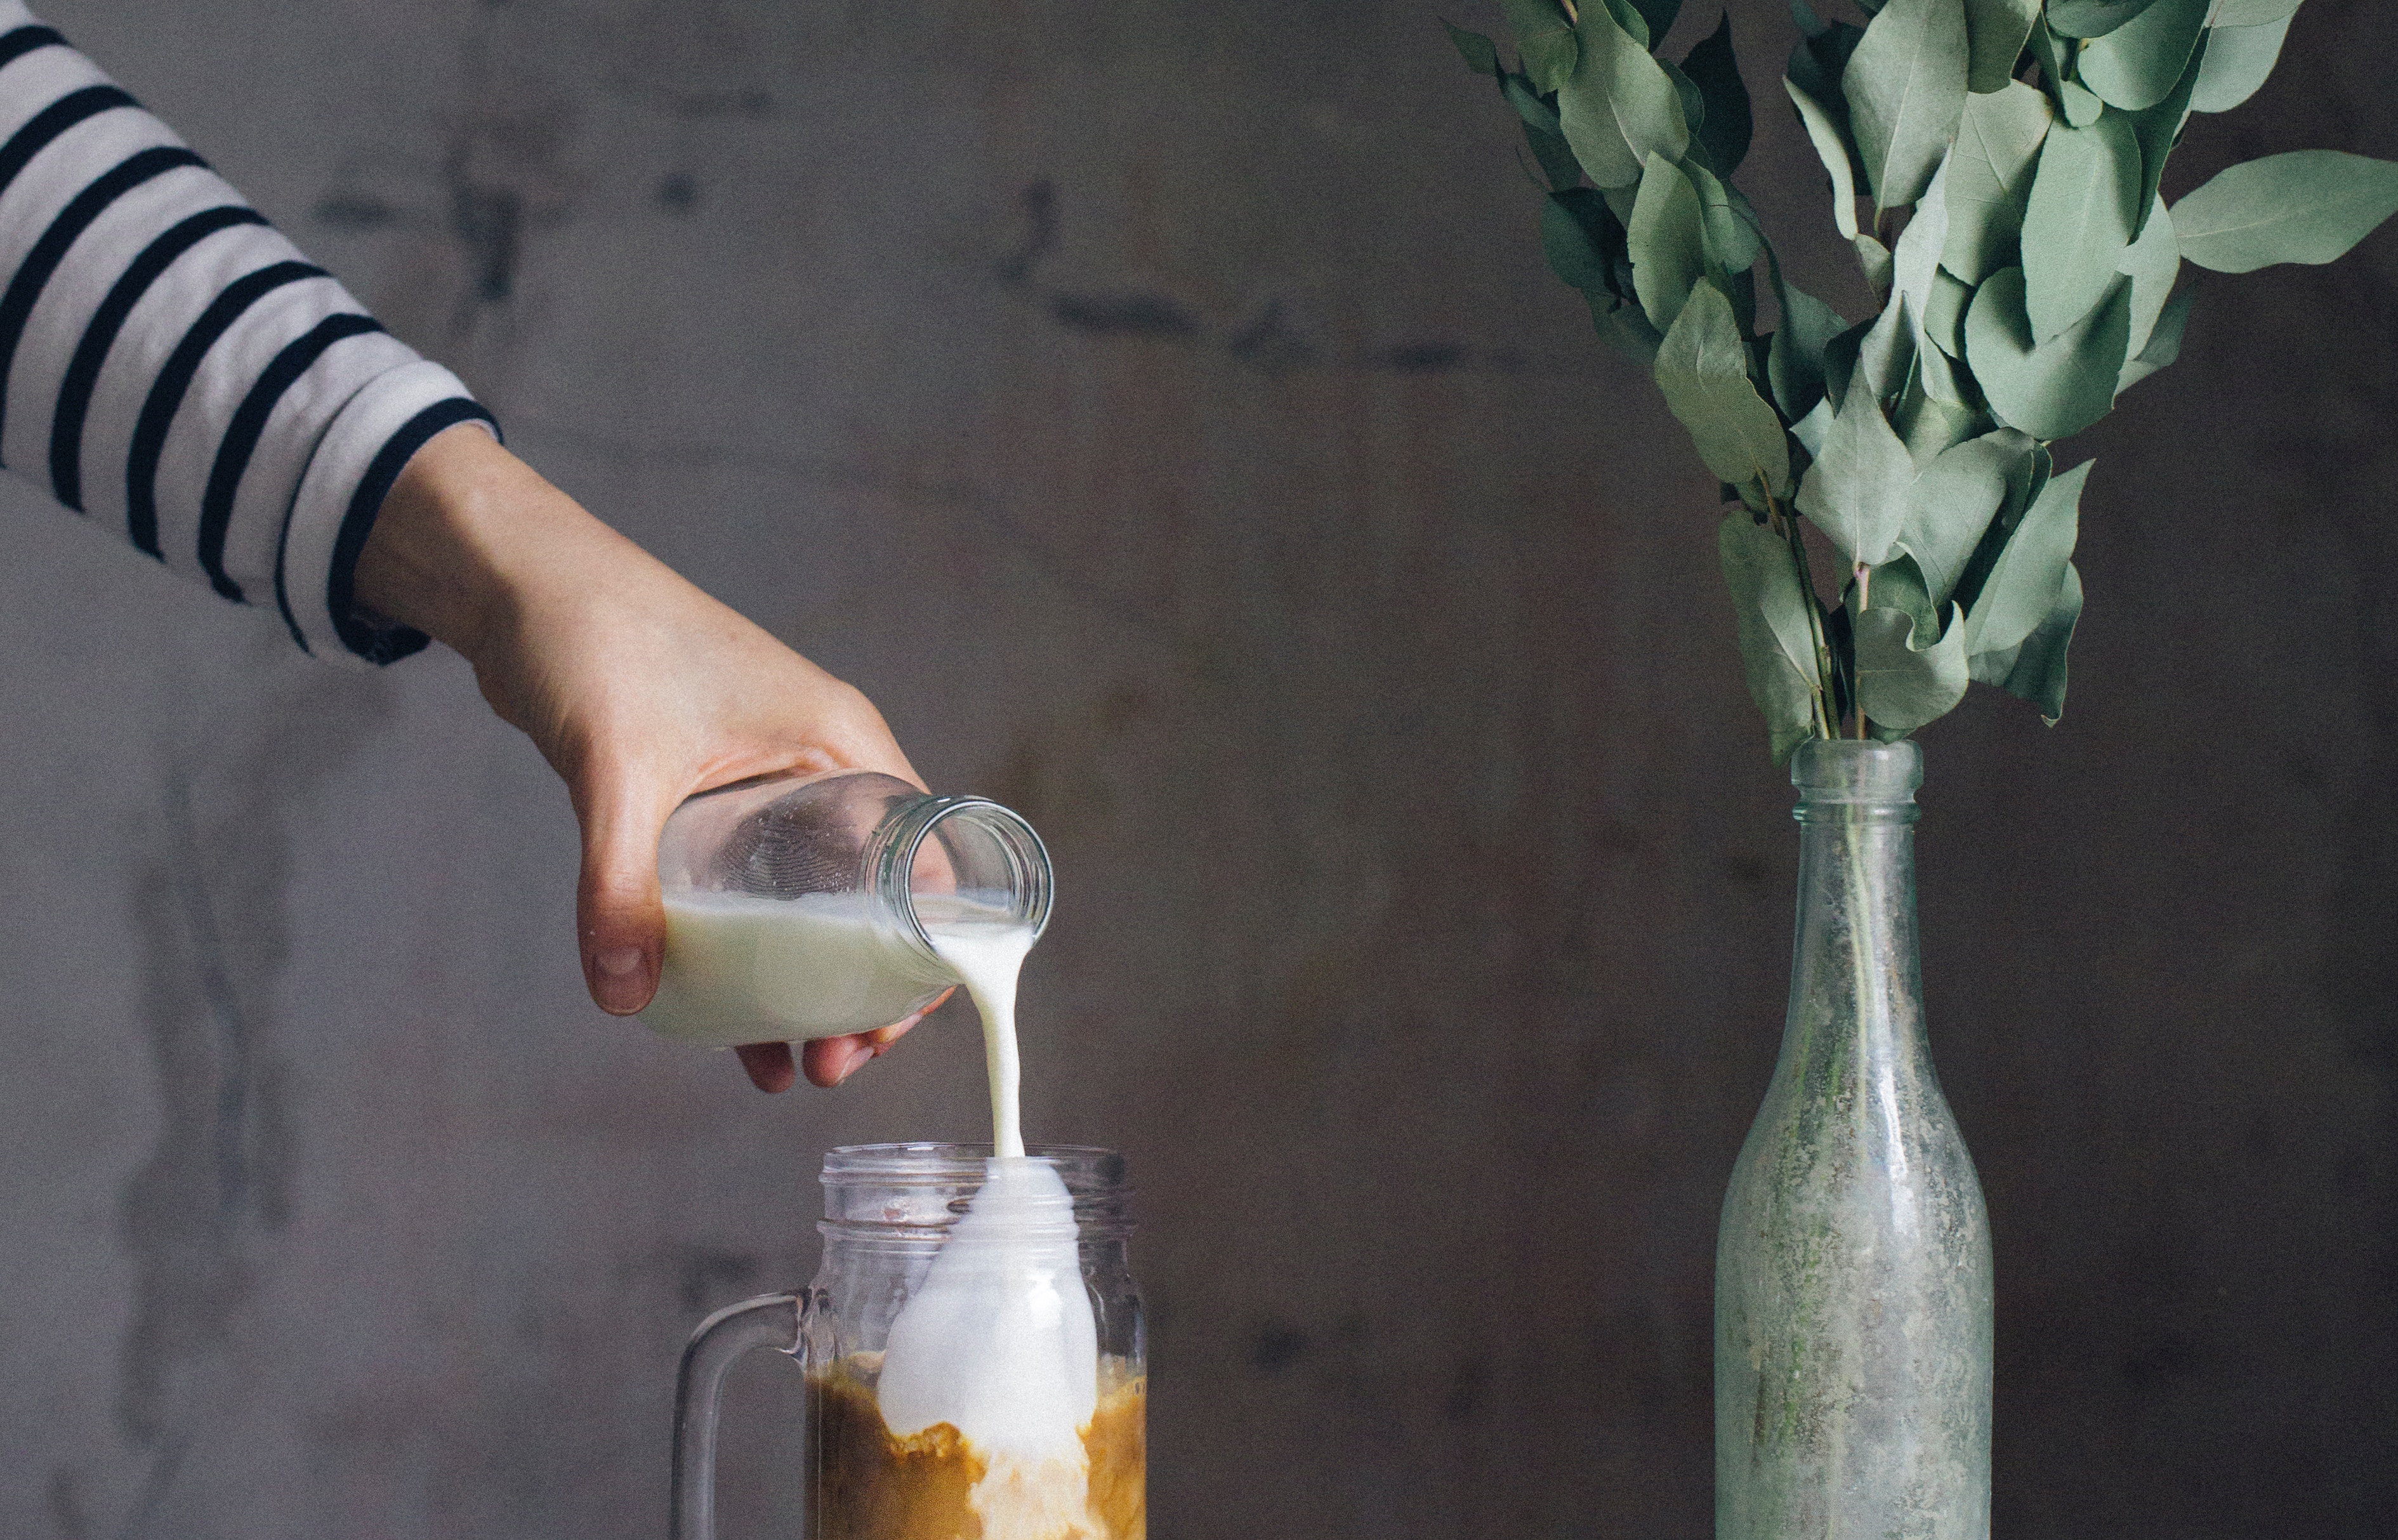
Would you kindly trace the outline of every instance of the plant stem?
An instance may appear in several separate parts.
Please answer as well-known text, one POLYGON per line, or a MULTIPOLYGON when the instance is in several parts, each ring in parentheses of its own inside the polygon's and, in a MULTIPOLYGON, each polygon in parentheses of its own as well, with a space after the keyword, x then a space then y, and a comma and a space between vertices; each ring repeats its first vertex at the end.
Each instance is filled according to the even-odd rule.
POLYGON ((1769 489, 1765 493, 1771 513, 1777 521, 1792 553, 1795 571, 1807 603, 1812 637, 1815 646, 1818 673, 1812 691, 1818 736, 1827 739, 1838 737, 1838 723, 1832 713, 1831 682, 1833 677, 1830 649, 1825 627, 1823 609, 1812 581, 1812 572, 1795 514, 1785 518, 1769 489))
MULTIPOLYGON (((1870 566, 1863 562, 1857 562, 1852 571, 1857 592, 1858 613, 1861 616, 1869 605, 1869 590, 1872 573, 1870 566)), ((1856 704, 1856 739, 1863 741, 1868 736, 1869 724, 1860 698, 1856 704)))
POLYGON ((1854 981, 1856 1035, 1862 1037, 1875 1019, 1886 1009, 1875 988, 1878 952, 1881 951, 1879 923, 1882 906, 1875 901, 1873 874, 1866 842, 1869 828, 1862 804, 1844 807, 1850 885, 1851 949, 1854 981))

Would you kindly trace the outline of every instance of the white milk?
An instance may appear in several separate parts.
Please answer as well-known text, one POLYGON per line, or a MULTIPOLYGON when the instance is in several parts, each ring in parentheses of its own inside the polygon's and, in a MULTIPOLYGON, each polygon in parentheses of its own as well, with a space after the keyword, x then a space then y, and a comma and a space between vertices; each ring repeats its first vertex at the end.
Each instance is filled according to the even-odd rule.
MULTIPOLYGON (((876 922, 875 900, 864 893, 823 893, 785 899, 734 893, 693 893, 666 900, 667 938, 657 994, 640 1017, 654 1032, 676 1041, 722 1047, 761 1041, 794 1041, 869 1031, 898 1021, 929 994, 958 981, 950 965, 936 963, 876 922)), ((947 899, 953 923, 989 912, 968 902, 947 899)), ((927 898, 920 908, 936 912, 944 900, 927 898)))
POLYGON ((922 899, 917 908, 936 953, 951 968, 976 1006, 982 1023, 992 1112, 993 1148, 997 1157, 1022 1157, 1025 1154, 1020 1124, 1020 1063, 1015 1020, 1015 1004, 1021 966, 1035 938, 1028 927, 1008 923, 994 911, 964 901, 922 899))
POLYGON ((902 1438, 946 1421, 987 1455, 1004 1451, 1028 1459, 1080 1452, 1079 1432, 1096 1408, 1098 1362, 1095 1321, 1082 1276, 1069 1193, 1054 1168, 1028 1160, 992 1159, 984 1185, 952 1226, 920 1285, 893 1323, 878 1384, 878 1398, 886 1425, 902 1438))
POLYGON ((979 917, 993 912, 960 904, 940 914, 918 906, 936 953, 954 969, 982 1015, 996 1149, 983 1182, 891 1327, 876 1394, 888 1428, 902 1438, 948 1422, 986 1458, 987 1473, 967 1496, 988 1540, 1047 1540, 1098 1533, 1087 1510, 1088 1457, 1079 1437, 1097 1405, 1098 1359, 1095 1318, 1082 1276, 1071 1195, 1054 1168, 1024 1158, 1018 1101, 1020 1069, 1014 1020, 1017 977, 1033 938, 1028 929, 979 917))

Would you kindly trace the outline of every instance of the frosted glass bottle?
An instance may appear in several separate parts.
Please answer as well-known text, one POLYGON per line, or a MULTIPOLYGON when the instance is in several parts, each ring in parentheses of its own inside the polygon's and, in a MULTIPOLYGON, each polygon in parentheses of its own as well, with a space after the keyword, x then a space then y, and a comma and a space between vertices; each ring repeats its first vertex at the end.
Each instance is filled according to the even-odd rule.
POLYGON ((1785 1031, 1773 1080, 1736 1163, 1721 1219, 1717 1266, 1716 1371, 1718 1540, 1987 1540, 1993 1299, 1991 1250, 1983 1193, 1927 1051, 1920 983, 1911 847, 1922 760, 1916 745, 1817 740, 1802 745, 1792 759, 1802 831, 1795 956, 1785 1031))

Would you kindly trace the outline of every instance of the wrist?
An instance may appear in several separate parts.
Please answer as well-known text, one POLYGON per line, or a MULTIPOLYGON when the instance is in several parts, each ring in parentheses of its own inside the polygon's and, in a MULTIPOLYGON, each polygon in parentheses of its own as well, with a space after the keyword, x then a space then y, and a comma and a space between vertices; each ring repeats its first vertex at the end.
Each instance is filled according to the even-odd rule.
POLYGON ((416 628, 471 658, 490 630, 499 588, 479 506, 492 471, 492 457, 507 453, 480 427, 462 424, 432 438, 416 452, 386 494, 356 567, 353 589, 359 603, 384 619, 416 628))
POLYGON ((596 532, 613 534, 478 426, 461 424, 424 443, 388 493, 356 570, 356 593, 362 603, 384 617, 424 630, 478 666, 530 601, 543 574, 596 532))

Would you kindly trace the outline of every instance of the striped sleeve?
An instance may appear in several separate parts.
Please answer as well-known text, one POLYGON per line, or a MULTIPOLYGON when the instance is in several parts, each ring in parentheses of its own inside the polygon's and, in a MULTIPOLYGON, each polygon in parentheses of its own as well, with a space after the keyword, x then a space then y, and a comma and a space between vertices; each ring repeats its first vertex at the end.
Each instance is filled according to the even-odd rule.
POLYGON ((465 422, 497 427, 453 374, 392 338, 330 274, 313 264, 168 128, 15 0, 0 0, 0 466, 41 484, 62 505, 118 531, 135 547, 234 601, 274 610, 300 647, 317 655, 384 664, 425 646, 422 633, 381 622, 356 604, 351 575, 384 496, 412 453, 437 432, 465 422))

